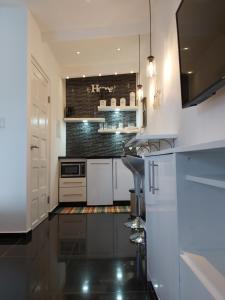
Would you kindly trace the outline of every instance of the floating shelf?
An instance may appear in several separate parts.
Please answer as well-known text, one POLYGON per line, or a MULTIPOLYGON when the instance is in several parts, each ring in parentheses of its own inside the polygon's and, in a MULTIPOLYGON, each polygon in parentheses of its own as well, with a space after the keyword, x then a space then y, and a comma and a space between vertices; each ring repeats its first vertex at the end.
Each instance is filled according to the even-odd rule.
POLYGON ((64 121, 67 123, 83 122, 85 123, 86 122, 100 123, 104 123, 105 122, 105 118, 93 118, 87 117, 89 118, 64 118, 64 121))
POLYGON ((225 175, 211 176, 198 176, 186 175, 185 178, 188 182, 189 181, 202 184, 211 186, 220 188, 225 189, 225 175))
POLYGON ((100 129, 99 128, 98 133, 107 134, 113 133, 120 134, 120 133, 123 134, 134 134, 140 131, 139 130, 138 128, 132 128, 126 127, 128 128, 124 128, 120 129, 122 128, 112 129, 100 129))
POLYGON ((136 106, 127 106, 121 107, 123 106, 115 106, 117 107, 111 106, 106 106, 104 107, 98 106, 98 111, 137 111, 138 109, 138 107, 136 106))
POLYGON ((184 262, 191 270, 193 273, 199 280, 205 288, 211 295, 215 299, 225 299, 225 279, 224 261, 225 257, 224 253, 224 249, 220 250, 222 251, 217 250, 201 251, 201 253, 197 253, 185 252, 179 256, 184 262))

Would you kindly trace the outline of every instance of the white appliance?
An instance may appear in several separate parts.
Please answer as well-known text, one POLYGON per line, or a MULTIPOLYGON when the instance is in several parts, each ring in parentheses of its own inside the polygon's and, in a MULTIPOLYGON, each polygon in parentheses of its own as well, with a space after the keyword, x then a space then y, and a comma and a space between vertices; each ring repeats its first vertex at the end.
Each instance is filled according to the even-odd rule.
POLYGON ((112 176, 112 159, 88 159, 87 162, 87 204, 95 206, 96 205, 112 205, 113 203, 113 199, 112 176))
POLYGON ((117 159, 113 159, 113 195, 114 201, 129 201, 130 199, 130 195, 129 190, 134 188, 133 176, 130 170, 126 167, 124 165, 121 159, 119 158, 115 158, 117 159))

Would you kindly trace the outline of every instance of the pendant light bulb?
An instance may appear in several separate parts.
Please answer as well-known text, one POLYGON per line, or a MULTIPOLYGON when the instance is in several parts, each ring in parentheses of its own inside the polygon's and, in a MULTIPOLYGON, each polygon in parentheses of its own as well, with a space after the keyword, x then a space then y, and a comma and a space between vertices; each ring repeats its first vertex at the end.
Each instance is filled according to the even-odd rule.
POLYGON ((150 54, 147 58, 148 62, 147 65, 146 76, 152 78, 155 74, 156 72, 155 67, 155 59, 153 55, 152 54, 152 17, 151 4, 151 0, 149 0, 149 44, 150 42, 149 46, 150 54))
POLYGON ((153 57, 152 55, 147 58, 148 59, 147 70, 147 77, 148 77, 152 78, 155 74, 156 73, 155 66, 155 62, 154 55, 153 57))
POLYGON ((138 101, 141 101, 143 98, 143 86, 140 84, 138 84, 137 87, 137 97, 138 101))

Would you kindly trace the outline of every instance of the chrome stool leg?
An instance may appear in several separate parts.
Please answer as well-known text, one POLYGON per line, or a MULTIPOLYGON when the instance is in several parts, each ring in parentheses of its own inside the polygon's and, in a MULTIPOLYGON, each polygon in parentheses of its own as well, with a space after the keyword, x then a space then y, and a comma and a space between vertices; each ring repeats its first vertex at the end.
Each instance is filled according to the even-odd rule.
POLYGON ((142 221, 140 217, 140 213, 141 209, 140 208, 141 190, 140 186, 141 184, 141 179, 140 175, 136 172, 135 171, 133 175, 134 177, 134 182, 136 198, 136 218, 132 220, 125 223, 124 225, 132 229, 139 229, 143 228, 142 223, 142 221))
MULTIPOLYGON (((144 244, 145 242, 145 235, 144 228, 145 230, 145 225, 143 221, 140 217, 137 218, 139 219, 138 221, 140 225, 140 226, 137 230, 136 228, 136 232, 130 235, 130 241, 138 244, 144 244)), ((142 197, 140 200, 139 198, 138 213, 139 217, 141 215, 141 201, 143 201, 142 197)))
POLYGON ((145 235, 144 230, 140 231, 141 230, 137 231, 137 232, 130 235, 130 237, 129 237, 131 242, 138 244, 145 244, 145 235))

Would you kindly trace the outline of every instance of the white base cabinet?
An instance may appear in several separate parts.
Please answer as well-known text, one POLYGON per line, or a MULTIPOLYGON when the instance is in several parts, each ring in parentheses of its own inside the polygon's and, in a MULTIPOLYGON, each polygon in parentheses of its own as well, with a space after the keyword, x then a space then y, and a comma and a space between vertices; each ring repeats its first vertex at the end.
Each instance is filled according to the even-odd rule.
POLYGON ((225 237, 224 233, 225 223, 225 151, 225 145, 220 148, 195 148, 170 154, 160 155, 155 154, 145 159, 145 177, 146 221, 147 249, 147 263, 148 279, 152 281, 155 290, 160 300, 187 300, 191 299, 204 300, 225 300, 225 237))
POLYGON ((112 177, 112 159, 88 159, 87 162, 87 205, 111 205, 113 204, 113 200, 112 177))
POLYGON ((60 178, 59 181, 59 201, 60 203, 67 202, 86 202, 86 178, 60 178))
POLYGON ((124 165, 121 159, 113 159, 113 200, 116 201, 128 201, 130 200, 130 196, 129 189, 135 188, 134 187, 133 176, 130 170, 125 166, 124 165))
POLYGON ((172 300, 179 300, 179 263, 177 227, 177 209, 176 180, 175 156, 172 154, 162 156, 152 157, 145 160, 145 190, 146 212, 146 228, 147 250, 147 270, 148 280, 151 280, 159 299, 172 300))

